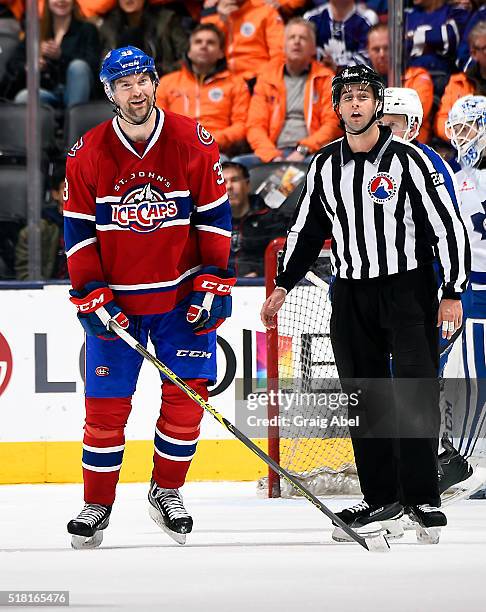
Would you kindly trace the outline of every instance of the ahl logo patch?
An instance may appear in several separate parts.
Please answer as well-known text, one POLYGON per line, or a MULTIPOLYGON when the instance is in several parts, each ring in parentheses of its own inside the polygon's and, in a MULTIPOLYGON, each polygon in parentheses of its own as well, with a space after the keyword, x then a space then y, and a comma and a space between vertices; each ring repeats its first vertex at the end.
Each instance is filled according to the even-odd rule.
POLYGON ((197 123, 197 135, 202 144, 207 146, 211 145, 214 141, 214 140, 211 134, 199 123, 197 123))
POLYGON ((140 233, 152 232, 160 228, 165 220, 175 217, 179 213, 175 200, 166 200, 164 194, 158 190, 149 183, 145 185, 136 187, 128 191, 123 197, 121 203, 112 205, 112 221, 121 227, 130 229, 132 231, 140 233))
POLYGON ((110 372, 109 367, 105 366, 98 366, 95 371, 96 375, 100 377, 104 377, 109 375, 110 372))
POLYGON ((375 203, 384 204, 393 198, 397 190, 397 185, 395 179, 389 174, 385 172, 380 172, 374 176, 369 180, 367 188, 370 196, 375 203))

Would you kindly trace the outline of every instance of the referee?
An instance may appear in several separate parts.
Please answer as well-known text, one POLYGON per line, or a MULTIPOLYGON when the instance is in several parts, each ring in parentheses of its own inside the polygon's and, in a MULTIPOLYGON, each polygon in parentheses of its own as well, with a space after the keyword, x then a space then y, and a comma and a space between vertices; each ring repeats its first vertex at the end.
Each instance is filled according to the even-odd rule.
MULTIPOLYGON (((390 129, 375 123, 383 114, 384 86, 380 76, 366 66, 345 67, 332 81, 332 102, 346 135, 322 148, 312 159, 285 247, 282 269, 276 279, 276 288, 262 307, 261 318, 267 328, 275 327, 275 316, 290 291, 316 260, 325 239, 332 237, 331 261, 336 279, 332 291, 331 340, 343 391, 360 393, 360 402, 350 416, 359 416, 359 427, 350 432, 364 501, 337 514, 348 524, 359 531, 386 530, 391 538, 403 534, 399 519, 405 509, 415 521, 419 540, 437 543, 441 527, 448 523, 440 509, 437 456, 440 421, 438 374, 438 327, 448 339, 462 323, 461 293, 465 288, 470 266, 470 255, 465 229, 454 208, 454 176, 445 177, 419 148, 392 135, 390 129), (433 260, 439 258, 443 281, 441 301, 439 305, 433 260)), ((338 527, 332 537, 339 541, 347 539, 338 527)))

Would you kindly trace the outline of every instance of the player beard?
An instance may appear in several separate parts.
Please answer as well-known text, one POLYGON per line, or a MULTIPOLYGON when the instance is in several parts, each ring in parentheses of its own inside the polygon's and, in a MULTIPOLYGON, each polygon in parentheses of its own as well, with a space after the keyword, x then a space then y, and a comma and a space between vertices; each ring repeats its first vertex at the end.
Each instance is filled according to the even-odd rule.
POLYGON ((144 124, 149 118, 153 110, 154 106, 154 96, 149 98, 147 97, 144 104, 137 107, 133 107, 131 102, 127 103, 124 107, 120 107, 121 115, 122 119, 126 118, 129 123, 140 125, 144 124), (145 114, 141 118, 139 112, 143 109, 145 114))

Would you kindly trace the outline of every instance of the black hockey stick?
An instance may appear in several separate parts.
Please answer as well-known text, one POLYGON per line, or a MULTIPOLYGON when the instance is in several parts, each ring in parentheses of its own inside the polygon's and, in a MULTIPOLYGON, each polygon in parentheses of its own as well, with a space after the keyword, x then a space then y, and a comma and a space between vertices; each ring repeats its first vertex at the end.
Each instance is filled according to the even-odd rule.
POLYGON ((208 412, 249 449, 253 451, 256 455, 298 491, 304 497, 329 518, 334 524, 338 526, 355 541, 367 550, 380 552, 387 551, 391 548, 383 534, 366 537, 362 536, 352 529, 315 496, 309 491, 294 477, 277 463, 267 454, 262 450, 249 438, 239 430, 179 377, 147 350, 134 338, 114 321, 103 306, 96 311, 103 323, 143 357, 149 361, 173 383, 204 409, 208 412))

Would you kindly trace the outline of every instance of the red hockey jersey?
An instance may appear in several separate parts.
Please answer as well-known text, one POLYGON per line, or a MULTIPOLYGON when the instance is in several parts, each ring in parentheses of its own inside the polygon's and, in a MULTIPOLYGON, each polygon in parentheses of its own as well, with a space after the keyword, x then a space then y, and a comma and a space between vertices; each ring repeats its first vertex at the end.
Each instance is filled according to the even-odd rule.
POLYGON ((227 268, 231 231, 231 211, 225 188, 217 146, 208 132, 193 120, 170 112, 157 109, 156 125, 147 143, 132 143, 120 128, 117 117, 92 129, 76 143, 68 154, 64 197, 65 241, 69 273, 73 287, 80 291, 89 281, 105 281, 113 291, 117 302, 126 314, 150 314, 167 312, 191 291, 192 280, 202 266, 212 265, 227 268))

